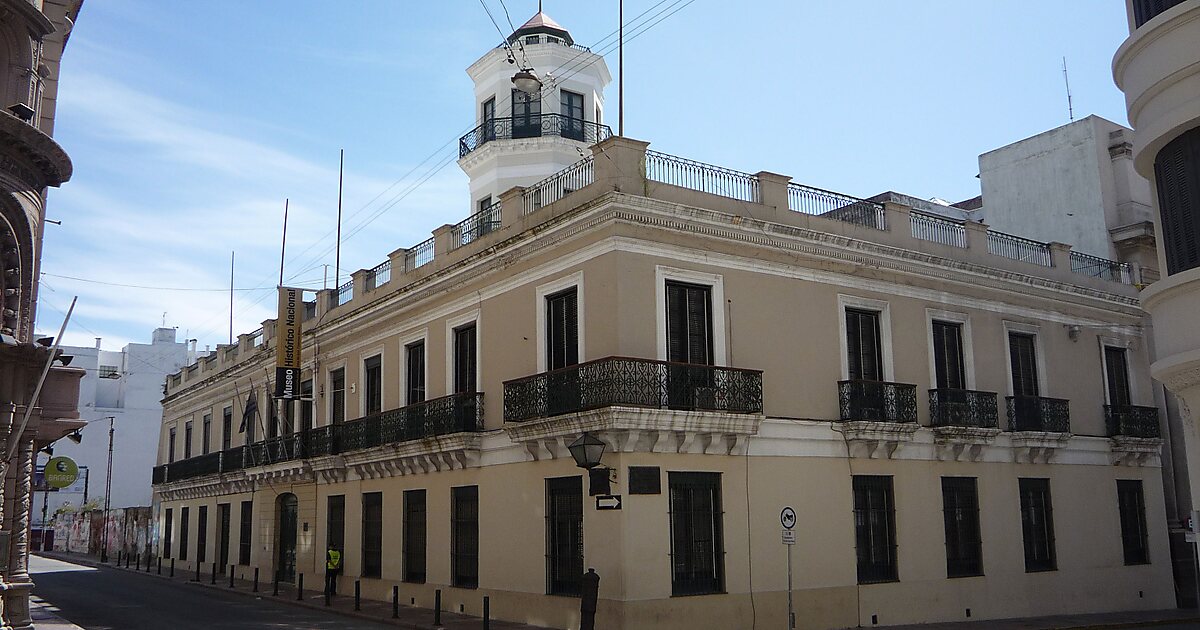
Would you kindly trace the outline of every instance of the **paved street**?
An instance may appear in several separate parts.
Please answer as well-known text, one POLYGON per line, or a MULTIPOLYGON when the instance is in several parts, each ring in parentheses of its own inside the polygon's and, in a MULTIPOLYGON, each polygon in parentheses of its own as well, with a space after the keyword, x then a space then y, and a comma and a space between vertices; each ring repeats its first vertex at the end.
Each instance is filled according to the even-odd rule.
POLYGON ((55 614, 88 630, 121 629, 176 630, 221 628, 226 629, 252 628, 327 629, 334 630, 390 628, 394 627, 279 603, 271 600, 226 593, 193 585, 165 580, 133 572, 83 566, 58 560, 33 556, 31 560, 31 573, 36 584, 34 595, 52 605, 55 614))

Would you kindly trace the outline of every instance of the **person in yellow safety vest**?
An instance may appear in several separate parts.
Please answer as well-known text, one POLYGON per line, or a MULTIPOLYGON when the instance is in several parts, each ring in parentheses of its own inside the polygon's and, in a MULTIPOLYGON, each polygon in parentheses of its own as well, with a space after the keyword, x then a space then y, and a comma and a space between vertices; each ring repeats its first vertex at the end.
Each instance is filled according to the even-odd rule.
POLYGON ((340 550, 335 545, 328 548, 326 556, 326 592, 330 595, 336 595, 337 577, 341 571, 342 565, 342 555, 340 550))

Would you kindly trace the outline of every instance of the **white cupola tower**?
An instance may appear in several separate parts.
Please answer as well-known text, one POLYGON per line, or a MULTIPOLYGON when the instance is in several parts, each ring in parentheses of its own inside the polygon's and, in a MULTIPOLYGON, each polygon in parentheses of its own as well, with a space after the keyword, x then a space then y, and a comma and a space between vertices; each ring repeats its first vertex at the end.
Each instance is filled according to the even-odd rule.
POLYGON ((531 185, 590 155, 589 146, 611 135, 611 131, 604 123, 604 89, 612 79, 603 57, 575 44, 570 34, 541 10, 507 38, 507 43, 488 52, 466 70, 475 84, 476 127, 460 139, 458 164, 469 177, 473 208, 477 211, 498 200, 500 194, 515 186, 531 185), (532 93, 523 92, 514 85, 513 76, 526 68, 541 81, 541 89, 532 93))

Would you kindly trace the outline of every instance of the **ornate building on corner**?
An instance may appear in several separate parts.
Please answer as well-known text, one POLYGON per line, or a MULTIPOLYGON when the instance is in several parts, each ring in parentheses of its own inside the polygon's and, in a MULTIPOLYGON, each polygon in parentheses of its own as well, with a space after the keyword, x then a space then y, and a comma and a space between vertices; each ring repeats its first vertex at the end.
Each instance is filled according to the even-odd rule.
POLYGON ((0 316, 0 444, 14 456, 4 462, 3 511, 0 532, 0 572, 3 627, 18 629, 31 627, 28 599, 33 585, 27 570, 32 470, 36 450, 79 428, 77 402, 83 370, 56 365, 50 369, 37 399, 33 398, 45 365, 52 360, 49 348, 33 340, 47 188, 59 186, 70 178, 73 166, 65 151, 52 139, 60 60, 83 0, 0 0, 0 262, 0 299, 4 303, 0 316))

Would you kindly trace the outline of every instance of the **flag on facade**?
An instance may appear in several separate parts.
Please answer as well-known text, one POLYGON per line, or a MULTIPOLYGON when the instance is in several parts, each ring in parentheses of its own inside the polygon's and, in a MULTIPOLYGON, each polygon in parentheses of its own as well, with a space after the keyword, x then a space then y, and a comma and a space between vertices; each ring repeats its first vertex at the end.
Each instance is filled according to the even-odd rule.
POLYGON ((255 414, 257 413, 257 405, 255 393, 252 391, 248 396, 245 406, 239 430, 239 433, 244 433, 246 430, 249 423, 253 423, 255 414))

